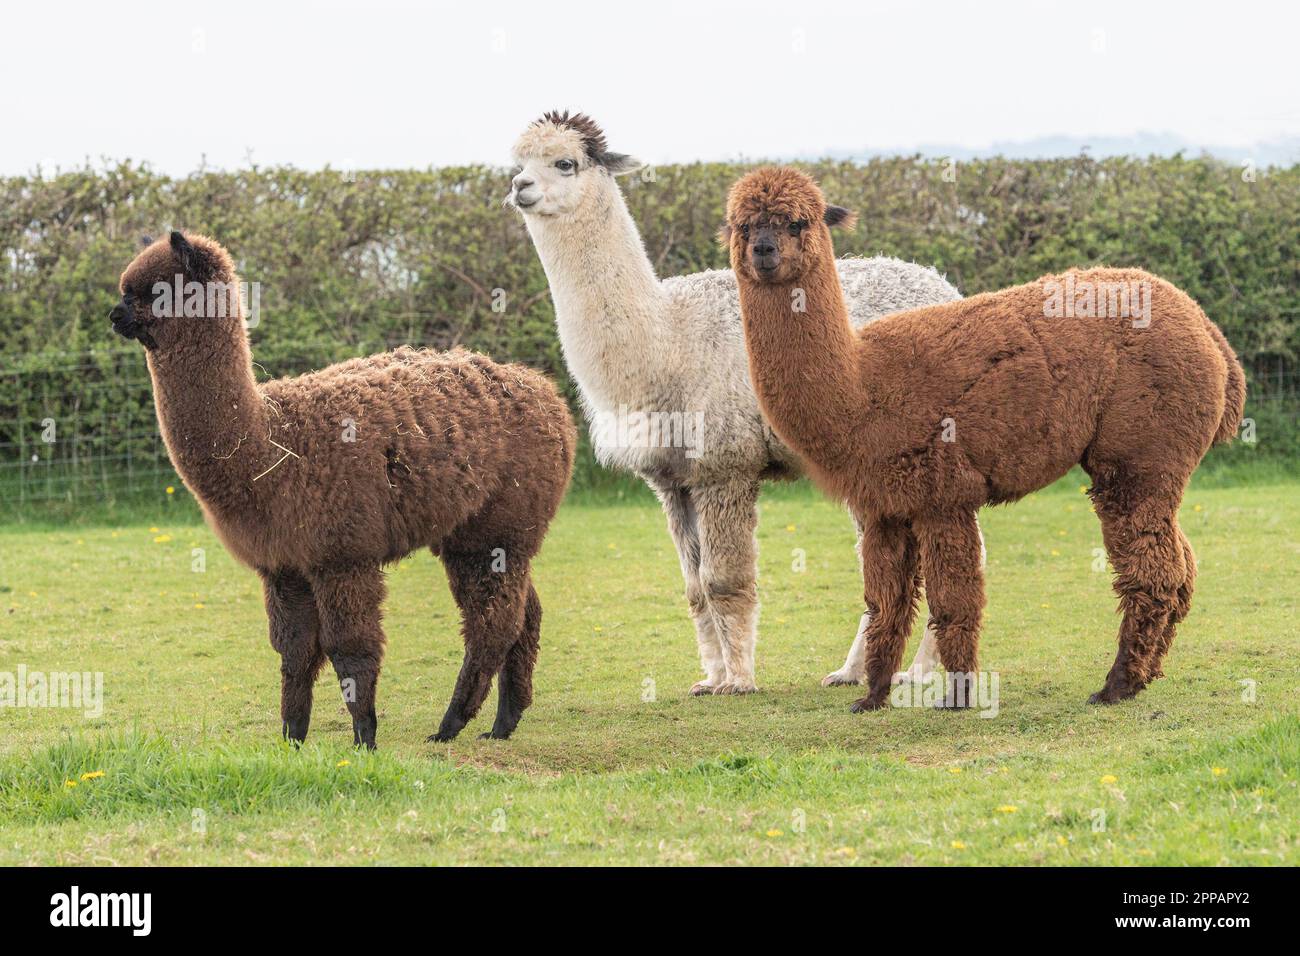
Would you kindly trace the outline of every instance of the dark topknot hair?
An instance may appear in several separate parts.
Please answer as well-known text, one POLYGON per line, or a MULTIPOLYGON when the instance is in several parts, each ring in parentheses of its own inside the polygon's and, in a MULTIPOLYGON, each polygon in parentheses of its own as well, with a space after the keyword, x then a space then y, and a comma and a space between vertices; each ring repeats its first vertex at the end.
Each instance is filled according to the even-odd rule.
POLYGON ((594 161, 607 152, 607 144, 604 133, 592 118, 583 113, 570 114, 568 110, 562 111, 548 111, 533 125, 538 125, 545 122, 572 129, 581 135, 586 153, 594 161))

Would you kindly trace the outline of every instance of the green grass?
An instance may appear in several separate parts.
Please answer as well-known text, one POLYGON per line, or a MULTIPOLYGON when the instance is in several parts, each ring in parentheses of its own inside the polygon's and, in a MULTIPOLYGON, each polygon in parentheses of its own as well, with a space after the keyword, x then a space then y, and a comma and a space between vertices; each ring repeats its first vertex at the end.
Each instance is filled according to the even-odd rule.
POLYGON ((1193 488, 1180 518, 1202 561, 1194 607, 1165 666, 1168 676, 1132 702, 1104 709, 1084 704, 1112 661, 1117 620, 1107 574, 1092 570, 1100 530, 1073 478, 1016 505, 981 514, 989 546, 988 605, 980 660, 1001 676, 998 716, 905 709, 851 716, 855 688, 820 688, 819 679, 842 662, 859 614, 860 589, 848 518, 803 486, 772 490, 762 502, 759 694, 744 698, 686 698, 698 668, 675 558, 658 510, 637 493, 620 502, 580 495, 561 511, 537 570, 545 614, 536 699, 512 741, 479 741, 495 702, 451 745, 429 744, 461 662, 457 620, 439 565, 422 553, 389 573, 388 654, 380 688, 379 754, 353 751, 348 717, 329 680, 321 680, 309 745, 295 752, 279 742, 277 658, 267 642, 259 586, 181 506, 158 514, 152 526, 0 526, 0 670, 103 671, 104 715, 91 719, 72 709, 0 709, 0 863, 673 863, 1294 864, 1300 856, 1300 648, 1294 587, 1300 547, 1300 484, 1193 488), (206 571, 191 572, 192 547, 206 549, 206 571), (793 570, 794 548, 806 553, 806 570, 793 570))

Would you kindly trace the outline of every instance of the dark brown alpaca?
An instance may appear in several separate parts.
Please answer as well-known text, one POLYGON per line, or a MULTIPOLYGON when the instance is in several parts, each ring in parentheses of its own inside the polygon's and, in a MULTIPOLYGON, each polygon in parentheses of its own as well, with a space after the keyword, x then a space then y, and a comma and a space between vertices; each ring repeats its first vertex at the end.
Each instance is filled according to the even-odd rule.
POLYGON ((542 612, 529 570, 569 480, 577 435, 567 406, 547 380, 535 371, 465 352, 438 353, 407 348, 339 364, 308 375, 256 385, 232 261, 217 241, 176 232, 141 251, 121 277, 122 300, 111 313, 114 330, 145 345, 159 423, 171 460, 229 552, 262 576, 272 644, 282 657, 282 718, 285 737, 301 742, 308 731, 314 682, 327 657, 333 665, 352 716, 355 742, 374 748, 376 687, 385 643, 381 622, 384 565, 425 546, 440 556, 462 614, 465 657, 450 704, 434 740, 450 740, 476 715, 497 673, 499 702, 491 737, 508 738, 530 702, 542 612), (187 313, 161 291, 179 277, 208 296, 187 313))
POLYGON ((826 203, 812 179, 790 168, 765 168, 743 177, 730 192, 725 230, 738 283, 751 373, 763 411, 780 437, 806 459, 811 476, 831 494, 847 501, 862 522, 865 598, 873 614, 867 633, 869 690, 853 710, 884 707, 912 623, 922 574, 942 662, 949 675, 948 704, 968 704, 984 599, 975 516, 980 506, 1013 501, 1052 482, 1078 462, 1092 478, 1091 494, 1113 568, 1123 616, 1116 660, 1093 703, 1129 699, 1161 673, 1161 661, 1190 605, 1196 560, 1176 518, 1187 480, 1213 442, 1231 440, 1242 418, 1245 390, 1242 368, 1221 333, 1185 293, 1142 271, 1101 269, 1071 273, 951 303, 896 313, 854 332, 847 319, 828 228, 849 214, 826 203))

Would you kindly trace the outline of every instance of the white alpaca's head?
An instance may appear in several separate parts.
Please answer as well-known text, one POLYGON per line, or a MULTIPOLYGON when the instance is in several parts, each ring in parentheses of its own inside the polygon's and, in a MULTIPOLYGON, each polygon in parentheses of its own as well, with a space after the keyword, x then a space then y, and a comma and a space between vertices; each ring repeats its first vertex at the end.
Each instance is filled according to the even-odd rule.
POLYGON ((573 214, 609 182, 608 178, 641 169, 642 164, 628 155, 611 152, 607 149, 604 134, 591 118, 582 113, 571 115, 566 112, 549 112, 526 128, 514 147, 513 157, 517 166, 507 201, 529 217, 561 217, 573 214))

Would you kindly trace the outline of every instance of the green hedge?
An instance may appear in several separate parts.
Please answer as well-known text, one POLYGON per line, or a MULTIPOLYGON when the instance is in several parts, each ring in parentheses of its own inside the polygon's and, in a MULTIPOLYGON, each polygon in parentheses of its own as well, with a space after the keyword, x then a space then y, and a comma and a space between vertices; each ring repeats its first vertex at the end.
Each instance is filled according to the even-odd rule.
MULTIPOLYGON (((516 213, 501 207, 509 177, 499 169, 476 167, 347 173, 273 168, 171 178, 132 164, 39 177, 0 178, 0 329, 5 341, 0 379, 0 486, 38 489, 41 479, 98 487, 124 462, 148 474, 160 453, 140 357, 111 337, 106 317, 116 298, 116 279, 143 236, 178 226, 211 234, 229 247, 246 279, 261 283, 261 323, 253 332, 255 357, 269 375, 285 374, 403 342, 442 347, 459 344, 539 366, 567 383, 543 272, 516 213), (41 420, 59 422, 59 443, 40 442, 41 420), (492 308, 497 289, 505 291, 504 311, 492 308)), ((1247 365, 1259 442, 1227 451, 1232 456, 1300 457, 1294 370, 1300 333, 1300 167, 1261 170, 1248 182, 1239 167, 1204 158, 1096 159, 1082 157, 1039 161, 983 160, 948 166, 912 157, 809 165, 831 200, 859 211, 857 230, 836 240, 840 253, 888 254, 935 265, 967 294, 1011 285, 1066 266, 1137 265, 1158 273, 1190 292, 1223 329, 1247 365)), ((663 167, 625 179, 627 198, 657 269, 664 277, 726 264, 714 237, 728 187, 746 166, 714 163, 663 167)), ((579 485, 601 480, 589 458, 583 456, 579 485)))

